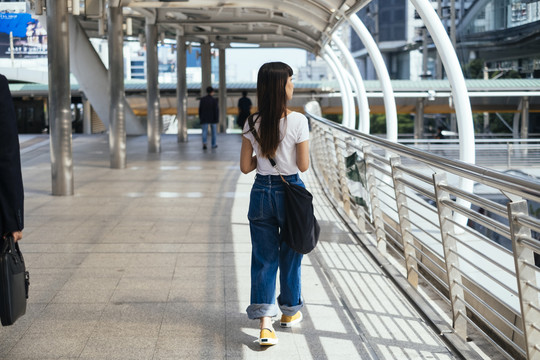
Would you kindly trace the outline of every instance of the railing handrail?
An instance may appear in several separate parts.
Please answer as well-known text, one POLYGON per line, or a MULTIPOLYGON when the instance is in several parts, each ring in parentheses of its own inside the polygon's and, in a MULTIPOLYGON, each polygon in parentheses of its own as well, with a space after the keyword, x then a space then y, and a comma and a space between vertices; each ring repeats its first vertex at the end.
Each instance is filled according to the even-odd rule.
POLYGON ((457 160, 451 160, 435 154, 433 154, 384 139, 363 133, 353 129, 346 128, 338 124, 318 116, 306 112, 307 116, 335 129, 346 133, 352 136, 360 138, 370 143, 383 147, 398 155, 403 155, 428 164, 432 166, 464 176, 478 182, 493 186, 516 195, 527 197, 534 197, 536 201, 540 201, 540 183, 530 181, 505 174, 498 171, 472 164, 467 163, 457 160))
MULTIPOLYGON (((393 277, 406 276, 408 285, 416 289, 420 287, 431 290, 449 305, 452 318, 447 324, 462 341, 467 338, 468 329, 474 328, 508 358, 525 356, 529 359, 536 359, 540 350, 540 328, 536 325, 540 310, 540 264, 536 258, 540 246, 540 222, 538 218, 540 193, 540 183, 509 175, 477 165, 450 159, 416 148, 352 130, 307 112, 314 135, 312 139, 312 166, 328 198, 353 230, 363 233, 358 238, 377 258, 390 256, 399 262, 380 261, 384 267, 402 267, 401 271, 388 268, 388 274, 393 277), (493 188, 494 192, 485 192, 483 188, 471 189, 460 186, 464 180, 493 188)), ((530 147, 522 150, 525 159, 529 153, 530 147)), ((420 298, 421 294, 413 294, 412 298, 420 298)), ((446 322, 441 319, 433 319, 434 322, 446 322)))

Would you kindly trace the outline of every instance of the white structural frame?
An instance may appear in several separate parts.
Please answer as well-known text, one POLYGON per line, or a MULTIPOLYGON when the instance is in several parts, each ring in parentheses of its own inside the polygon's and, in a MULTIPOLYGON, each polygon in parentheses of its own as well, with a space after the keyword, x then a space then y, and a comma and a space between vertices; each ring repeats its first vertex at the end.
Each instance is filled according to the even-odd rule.
POLYGON ((386 115, 387 139, 390 141, 397 142, 397 112, 395 99, 388 71, 381 53, 376 43, 366 27, 356 14, 353 14, 346 18, 347 20, 357 34, 364 45, 373 63, 383 90, 385 111, 386 115))
POLYGON ((341 39, 333 33, 330 40, 337 46, 345 59, 350 70, 350 72, 353 78, 352 83, 355 88, 358 107, 359 121, 357 130, 369 134, 370 128, 370 119, 369 117, 370 113, 366 90, 363 81, 361 74, 349 50, 341 39))
POLYGON ((331 68, 338 80, 339 86, 340 86, 343 104, 343 125, 354 130, 355 126, 355 115, 354 100, 352 94, 352 89, 350 85, 349 79, 344 76, 346 71, 332 48, 327 44, 324 48, 323 58, 331 68))
MULTIPOLYGON (((434 42, 442 61, 450 83, 453 101, 455 106, 458 125, 459 151, 459 157, 461 161, 473 164, 475 163, 475 139, 471 105, 467 89, 460 64, 451 41, 431 3, 427 0, 410 0, 421 17, 429 32, 434 42)), ((468 192, 473 192, 474 182, 470 179, 460 178, 460 188, 468 192)), ((465 224, 467 220, 466 216, 460 215, 456 212, 454 215, 455 220, 461 224, 465 224)), ((456 201, 461 205, 466 207, 470 207, 470 203, 460 198, 456 201)))

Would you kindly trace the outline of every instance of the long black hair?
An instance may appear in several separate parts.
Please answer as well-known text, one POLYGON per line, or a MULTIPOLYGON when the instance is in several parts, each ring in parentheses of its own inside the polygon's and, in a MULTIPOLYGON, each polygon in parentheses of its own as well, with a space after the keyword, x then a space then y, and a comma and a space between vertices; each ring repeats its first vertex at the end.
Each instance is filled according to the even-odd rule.
POLYGON ((258 72, 257 87, 258 111, 252 117, 258 118, 259 124, 258 135, 258 139, 260 150, 260 156, 265 157, 273 157, 281 140, 280 135, 280 120, 282 116, 287 114, 287 100, 286 85, 289 77, 293 76, 293 71, 290 66, 282 62, 271 62, 263 64, 258 72))

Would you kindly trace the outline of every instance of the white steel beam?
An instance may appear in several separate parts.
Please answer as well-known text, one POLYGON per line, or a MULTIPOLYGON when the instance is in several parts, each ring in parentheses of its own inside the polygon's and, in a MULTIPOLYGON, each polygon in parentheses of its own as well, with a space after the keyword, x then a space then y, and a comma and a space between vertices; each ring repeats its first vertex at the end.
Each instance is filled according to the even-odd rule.
POLYGON ((344 77, 344 70, 342 65, 339 61, 332 48, 328 44, 324 48, 323 58, 328 64, 337 78, 340 87, 341 97, 342 99, 343 115, 342 125, 350 128, 354 128, 355 122, 354 101, 352 97, 352 91, 348 79, 344 77), (350 113, 352 108, 352 114, 350 113))
MULTIPOLYGON (((460 153, 459 157, 461 161, 474 164, 475 162, 475 152, 474 129, 471 106, 467 88, 465 82, 459 61, 451 41, 433 7, 428 0, 411 0, 431 35, 442 61, 450 83, 451 87, 453 102, 455 107, 458 126, 459 149, 460 153)), ((460 177, 460 188, 468 192, 473 192, 474 188, 474 183, 471 179, 467 179, 460 177)), ((465 225, 468 219, 465 216, 455 213, 454 216, 456 222, 465 225)), ((469 207, 470 203, 462 199, 456 200, 461 206, 469 207)))
POLYGON ((377 45, 368 30, 355 13, 348 18, 349 22, 366 48, 374 65, 376 71, 383 90, 386 116, 387 139, 390 141, 397 142, 397 112, 395 100, 389 74, 381 53, 377 45))
POLYGON ((338 47, 345 59, 353 77, 353 86, 355 86, 358 106, 359 118, 358 130, 369 135, 370 127, 369 106, 365 86, 360 72, 349 50, 340 38, 334 34, 332 34, 331 39, 338 47))

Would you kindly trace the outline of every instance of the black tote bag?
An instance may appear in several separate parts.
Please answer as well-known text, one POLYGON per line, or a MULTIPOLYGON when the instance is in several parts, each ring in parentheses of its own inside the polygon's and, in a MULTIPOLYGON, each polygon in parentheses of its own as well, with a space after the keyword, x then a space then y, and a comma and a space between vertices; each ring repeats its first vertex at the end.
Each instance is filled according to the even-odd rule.
POLYGON ((313 202, 312 204, 313 196, 307 189, 298 185, 285 182, 285 223, 282 229, 281 234, 282 240, 286 242, 289 247, 295 251, 302 254, 306 254, 310 252, 316 247, 318 240, 320 231, 320 227, 314 215, 313 202))
MULTIPOLYGON (((285 186, 285 220, 283 228, 281 230, 281 239, 286 242, 289 247, 295 251, 302 254, 307 254, 313 250, 316 246, 318 241, 320 231, 320 227, 314 215, 313 200, 313 196, 308 190, 301 186, 289 183, 280 175, 285 186)), ((274 159, 270 158, 270 162, 275 169, 279 172, 277 165, 274 159)))
POLYGON ((8 326, 13 324, 17 319, 25 314, 28 295, 29 279, 29 275, 26 270, 24 260, 18 244, 16 243, 11 235, 7 235, 6 237, 1 239, 0 258, 0 318, 2 326, 8 326))

